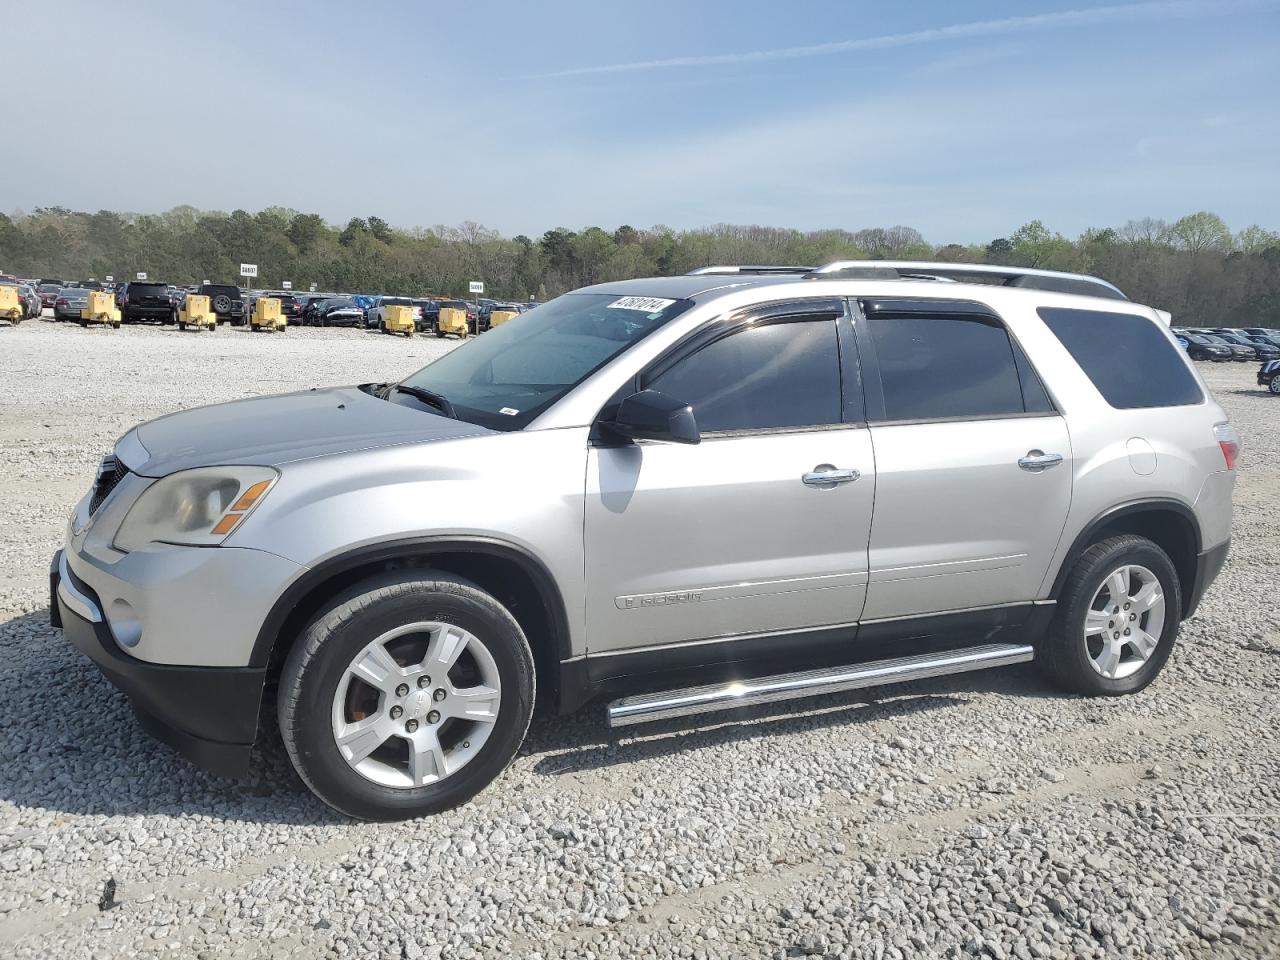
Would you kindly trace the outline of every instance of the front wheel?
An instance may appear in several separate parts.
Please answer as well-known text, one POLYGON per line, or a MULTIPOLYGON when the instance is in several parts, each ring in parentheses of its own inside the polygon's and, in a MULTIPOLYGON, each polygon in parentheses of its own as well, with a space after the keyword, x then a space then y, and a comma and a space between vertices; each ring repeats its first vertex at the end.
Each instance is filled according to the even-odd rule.
POLYGON ((1270 392, 1275 395, 1280 395, 1280 372, 1273 374, 1268 382, 1268 388, 1270 392))
POLYGON ((1069 691, 1092 696, 1117 696, 1137 692, 1152 682, 1170 657, 1181 619, 1182 600, 1180 582, 1175 567, 1165 551, 1152 541, 1136 535, 1120 535, 1094 544, 1077 560, 1062 589, 1052 625, 1037 657, 1052 680, 1069 691))
POLYGON ((443 572, 392 573, 358 584, 310 623, 291 649, 281 674, 277 712, 282 738, 296 770, 314 793, 333 808, 359 819, 387 821, 405 819, 447 810, 469 800, 507 768, 524 738, 532 712, 535 691, 532 654, 520 626, 500 603, 471 583, 443 572))

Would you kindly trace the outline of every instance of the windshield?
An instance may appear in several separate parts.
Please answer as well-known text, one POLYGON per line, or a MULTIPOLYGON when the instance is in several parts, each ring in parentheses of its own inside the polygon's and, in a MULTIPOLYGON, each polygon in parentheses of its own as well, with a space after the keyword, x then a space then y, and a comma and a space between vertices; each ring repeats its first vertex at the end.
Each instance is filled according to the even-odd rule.
POLYGON ((460 418, 501 430, 519 430, 591 373, 692 306, 691 301, 603 294, 568 294, 523 314, 452 351, 403 381, 405 385, 424 388, 448 398, 460 418))

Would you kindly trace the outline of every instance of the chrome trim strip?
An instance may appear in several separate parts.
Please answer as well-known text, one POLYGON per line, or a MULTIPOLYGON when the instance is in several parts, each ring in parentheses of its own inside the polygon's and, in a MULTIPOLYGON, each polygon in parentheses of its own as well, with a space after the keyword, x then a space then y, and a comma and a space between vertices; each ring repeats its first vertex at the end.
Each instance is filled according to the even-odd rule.
POLYGON ((703 638, 698 639, 594 652, 588 650, 585 658, 592 659, 691 647, 740 641, 763 637, 781 637, 857 627, 858 621, 845 622, 779 630, 768 630, 703 638))
POLYGON ((59 558, 59 579, 57 592, 60 600, 71 610, 84 619, 92 623, 99 623, 103 621, 103 616, 94 602, 74 585, 64 551, 59 558))
POLYGON ((881 567, 871 568, 870 581, 874 583, 916 579, 974 572, 984 572, 1020 566, 1027 560, 1028 554, 1022 554, 975 558, 971 559, 892 567, 881 567))
POLYGON ((763 596, 851 586, 863 586, 868 578, 865 572, 852 572, 777 580, 752 581, 703 587, 680 589, 615 597, 615 605, 619 610, 654 609, 677 604, 728 599, 740 600, 763 596))
POLYGON ((610 704, 607 709, 608 725, 613 728, 676 717, 694 715, 887 684, 904 682, 1026 662, 1034 659, 1034 647, 1024 644, 988 644, 954 651, 893 659, 678 690, 623 698, 610 704))

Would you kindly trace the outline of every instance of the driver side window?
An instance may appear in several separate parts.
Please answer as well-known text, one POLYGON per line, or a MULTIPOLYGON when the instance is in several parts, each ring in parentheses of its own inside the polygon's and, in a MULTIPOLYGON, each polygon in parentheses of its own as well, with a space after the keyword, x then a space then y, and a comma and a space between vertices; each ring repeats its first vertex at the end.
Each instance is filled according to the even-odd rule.
POLYGON ((820 426, 841 423, 841 385, 839 347, 833 318, 791 320, 748 327, 716 340, 649 380, 645 386, 691 404, 701 432, 745 431, 820 426))

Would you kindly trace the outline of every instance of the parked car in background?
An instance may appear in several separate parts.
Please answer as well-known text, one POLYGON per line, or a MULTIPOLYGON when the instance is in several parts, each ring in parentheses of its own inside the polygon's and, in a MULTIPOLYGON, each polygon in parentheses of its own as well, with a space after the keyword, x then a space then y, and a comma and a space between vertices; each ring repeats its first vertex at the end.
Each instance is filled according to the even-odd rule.
POLYGON ((1253 347, 1258 359, 1264 361, 1280 359, 1280 346, 1265 337, 1241 337, 1242 342, 1253 347))
POLYGON ((386 316, 386 308, 392 306, 403 306, 410 307, 413 311, 416 332, 421 330, 422 310, 417 302, 408 297, 388 296, 381 296, 373 298, 365 314, 365 325, 371 329, 383 330, 386 316))
POLYGON ((331 298, 331 294, 309 294, 304 297, 299 314, 300 319, 303 325, 314 325, 317 321, 317 311, 322 304, 331 298))
POLYGON ((292 325, 298 322, 300 311, 300 305, 298 297, 291 293, 287 292, 278 292, 270 295, 280 300, 280 306, 281 314, 285 319, 288 324, 292 325))
POLYGON ((1254 360, 1259 358, 1259 354, 1255 346, 1236 334, 1216 332, 1214 335, 1227 344, 1235 348, 1240 348, 1248 352, 1238 356, 1244 360, 1254 360))
POLYGON ((414 305, 420 309, 417 332, 434 332, 438 321, 440 305, 437 300, 417 298, 412 301, 414 305))
POLYGON ((1280 336, 1272 335, 1271 336, 1263 335, 1245 334, 1244 339, 1251 343, 1258 344, 1263 344, 1274 347, 1280 348, 1280 336))
POLYGON ((133 281, 123 285, 115 292, 115 299, 123 323, 150 321, 167 323, 172 319, 173 306, 169 286, 164 283, 152 281, 133 281))
POLYGON ((1188 342, 1187 352, 1191 359, 1199 361, 1213 361, 1217 362, 1230 361, 1234 359, 1233 353, 1227 344, 1213 342, 1203 335, 1194 333, 1187 333, 1183 335, 1188 342))
POLYGON ((242 290, 238 286, 229 284, 202 284, 196 292, 209 297, 211 308, 218 318, 218 323, 229 323, 235 326, 243 325, 247 317, 242 290))
POLYGON ((1261 386, 1265 386, 1273 395, 1280 395, 1280 359, 1274 359, 1262 364, 1257 375, 1257 383, 1261 386))
POLYGON ((77 321, 81 320, 81 311, 87 306, 88 290, 82 287, 66 287, 61 290, 54 303, 54 319, 64 321, 68 320, 77 321))
POLYGON ((316 324, 323 327, 334 326, 350 327, 361 326, 365 324, 365 312, 350 298, 341 297, 324 300, 316 310, 316 324))
POLYGON ((1250 346, 1233 344, 1216 334, 1206 332, 1195 334, 1208 342, 1227 348, 1231 355, 1231 360, 1243 362, 1257 360, 1256 351, 1250 346))
POLYGON ((37 286, 37 292, 42 302, 42 306, 52 309, 57 298, 63 287, 60 283, 42 282, 37 286))
POLYGON ((24 308, 24 319, 38 317, 42 314, 43 303, 41 298, 32 284, 26 283, 19 283, 18 288, 19 295, 23 302, 24 308))

